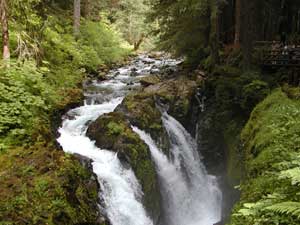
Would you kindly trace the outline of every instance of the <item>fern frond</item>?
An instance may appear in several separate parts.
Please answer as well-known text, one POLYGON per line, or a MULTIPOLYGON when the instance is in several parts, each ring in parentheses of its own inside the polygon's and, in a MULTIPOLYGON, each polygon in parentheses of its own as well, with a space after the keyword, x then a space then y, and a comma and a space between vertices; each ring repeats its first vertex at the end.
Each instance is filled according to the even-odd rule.
POLYGON ((280 174, 280 178, 286 178, 291 179, 292 186, 293 185, 300 185, 300 169, 299 167, 295 167, 297 168, 294 168, 287 170, 281 172, 280 174))
POLYGON ((300 218, 300 202, 281 202, 283 203, 278 203, 265 208, 266 210, 270 210, 270 211, 278 213, 287 215, 291 215, 296 216, 299 220, 300 218))

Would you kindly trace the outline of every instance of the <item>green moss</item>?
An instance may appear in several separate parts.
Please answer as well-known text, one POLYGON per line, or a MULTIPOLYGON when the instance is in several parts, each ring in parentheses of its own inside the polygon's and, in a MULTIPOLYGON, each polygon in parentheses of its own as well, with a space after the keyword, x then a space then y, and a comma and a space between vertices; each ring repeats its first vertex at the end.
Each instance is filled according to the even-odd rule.
POLYGON ((129 163, 141 185, 144 193, 144 200, 146 208, 152 213, 150 214, 157 216, 159 212, 159 207, 160 197, 154 164, 152 163, 150 152, 147 146, 131 128, 130 123, 126 119, 124 115, 118 112, 113 112, 102 116, 90 125, 87 134, 90 138, 96 141, 96 145, 104 149, 108 149, 117 152, 121 161, 129 163))
POLYGON ((1 190, 0 197, 0 221, 4 224, 65 224, 70 224, 87 223, 94 224, 97 219, 97 186, 87 188, 86 184, 92 175, 83 168, 73 157, 67 156, 62 152, 43 145, 36 145, 29 148, 16 148, 12 149, 6 154, 0 155, 0 164, 1 162, 0 175, 1 190))
POLYGON ((215 76, 232 77, 236 77, 240 76, 241 72, 242 73, 240 69, 237 67, 233 66, 229 66, 225 65, 226 66, 216 66, 212 72, 212 75, 215 76))
POLYGON ((125 112, 126 117, 128 117, 132 124, 152 134, 159 133, 162 131, 162 126, 161 115, 159 111, 156 107, 153 93, 141 92, 137 92, 139 93, 134 93, 127 96, 122 104, 123 108, 122 111, 125 112))
MULTIPOLYGON (((232 187, 238 184, 243 174, 242 173, 244 165, 240 134, 249 117, 251 112, 255 106, 265 98, 269 94, 270 90, 268 84, 263 81, 261 75, 256 72, 251 72, 243 73, 238 68, 227 66, 218 66, 210 75, 203 86, 203 92, 207 98, 206 103, 207 108, 204 116, 209 122, 203 121, 209 125, 207 128, 213 138, 207 137, 210 143, 209 144, 214 148, 215 136, 220 139, 218 149, 224 150, 224 155, 226 158, 226 171, 228 183, 232 185, 232 187)), ((208 154, 207 158, 211 158, 208 154)))
POLYGON ((224 142, 226 146, 227 152, 227 177, 228 181, 231 186, 234 186, 238 184, 242 176, 243 164, 242 160, 242 156, 240 148, 240 139, 239 137, 241 129, 240 124, 242 124, 237 121, 230 121, 226 126, 226 127, 223 132, 224 138, 224 142))
POLYGON ((124 133, 124 127, 119 124, 118 124, 114 122, 110 122, 108 125, 109 133, 112 135, 118 135, 122 133, 123 131, 124 133))
POLYGON ((284 225, 299 224, 299 218, 295 217, 291 217, 287 214, 276 211, 270 211, 269 207, 275 204, 286 202, 299 202, 299 186, 295 185, 289 178, 281 175, 283 171, 296 166, 300 148, 300 102, 297 98, 299 89, 292 89, 285 87, 284 90, 288 95, 279 89, 276 90, 254 109, 248 122, 242 132, 242 141, 244 144, 244 159, 246 176, 242 183, 241 188, 242 194, 240 203, 236 207, 232 219, 231 224, 235 225, 246 224, 263 224, 271 225, 280 224, 284 225), (246 203, 252 203, 251 208, 247 207, 246 203))

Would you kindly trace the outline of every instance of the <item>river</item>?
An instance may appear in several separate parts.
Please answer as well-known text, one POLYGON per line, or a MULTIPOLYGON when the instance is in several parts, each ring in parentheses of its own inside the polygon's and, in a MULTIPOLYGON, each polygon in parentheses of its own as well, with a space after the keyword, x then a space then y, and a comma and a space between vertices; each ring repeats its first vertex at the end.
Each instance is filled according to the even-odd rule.
MULTIPOLYGON (((153 59, 145 55, 140 55, 130 65, 108 72, 108 80, 100 82, 96 81, 88 82, 84 85, 85 89, 85 102, 83 106, 70 110, 64 118, 62 126, 59 130, 60 136, 58 140, 65 152, 80 154, 93 160, 93 171, 97 175, 101 188, 101 199, 103 200, 105 213, 112 225, 154 225, 142 203, 143 191, 132 169, 124 167, 114 152, 96 147, 94 143, 85 135, 89 124, 103 114, 111 112, 120 104, 127 93, 140 87, 139 78, 157 73, 166 66, 174 70, 180 61, 165 58, 153 59)), ((165 225, 212 225, 221 220, 222 195, 214 176, 208 175, 197 150, 196 142, 188 133, 181 124, 164 111, 162 117, 164 127, 170 138, 172 159, 164 154, 148 134, 136 127, 131 127, 149 147, 160 181, 160 189, 163 202, 165 225)))

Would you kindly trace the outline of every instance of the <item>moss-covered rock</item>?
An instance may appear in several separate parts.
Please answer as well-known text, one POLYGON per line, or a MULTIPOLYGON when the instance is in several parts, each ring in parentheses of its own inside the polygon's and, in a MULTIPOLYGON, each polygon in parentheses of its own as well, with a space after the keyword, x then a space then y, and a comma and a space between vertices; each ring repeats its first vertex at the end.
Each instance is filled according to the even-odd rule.
POLYGON ((29 148, 15 148, 6 153, 0 154, 0 182, 1 186, 0 197, 0 224, 51 224, 55 225, 76 224, 81 224, 102 225, 104 222, 98 212, 98 194, 99 188, 96 179, 92 173, 82 167, 80 163, 72 156, 66 155, 61 150, 55 150, 50 146, 46 146, 43 144, 37 144, 29 148))
POLYGON ((124 100, 120 106, 115 110, 118 112, 123 114, 129 120, 131 124, 145 131, 150 134, 153 139, 155 140, 158 145, 164 152, 168 153, 169 147, 169 140, 166 132, 163 127, 161 117, 161 113, 156 106, 155 95, 151 94, 142 91, 134 93, 127 95, 124 100))
POLYGON ((183 77, 178 77, 180 78, 163 80, 160 82, 143 88, 139 91, 132 93, 125 97, 125 98, 121 105, 117 107, 116 111, 125 115, 132 125, 136 126, 150 134, 162 150, 168 154, 169 142, 167 134, 163 127, 161 117, 161 111, 163 106, 168 112, 168 113, 177 119, 188 128, 190 126, 192 114, 193 114, 192 105, 197 88, 199 84, 199 80, 195 80, 191 78, 183 77))
POLYGON ((183 77, 179 77, 158 82, 158 79, 152 84, 148 83, 140 90, 127 95, 121 104, 116 108, 115 112, 103 115, 90 125, 87 132, 88 137, 95 141, 98 147, 118 152, 118 156, 123 163, 127 163, 131 166, 140 182, 145 194, 145 206, 152 215, 155 221, 158 219, 160 212, 160 199, 157 179, 154 167, 149 150, 145 143, 141 140, 137 134, 132 131, 131 125, 134 125, 150 134, 162 150, 168 154, 169 146, 169 138, 162 124, 160 107, 164 106, 169 113, 185 125, 190 116, 192 105, 192 101, 195 95, 199 82, 191 78, 183 77))
POLYGON ((204 112, 200 112, 198 116, 198 142, 199 150, 204 158, 204 162, 209 172, 221 177, 220 181, 224 195, 224 217, 228 218, 232 206, 239 198, 239 192, 233 188, 239 184, 242 177, 244 168, 243 153, 243 147, 240 138, 240 134, 248 119, 253 108, 271 92, 268 84, 262 80, 263 78, 258 72, 250 72, 244 73, 237 68, 226 66, 219 66, 214 70, 206 80, 201 91, 201 97, 205 98, 205 108, 204 112))
POLYGON ((155 221, 157 221, 160 215, 160 194, 154 165, 151 159, 151 155, 147 146, 131 128, 130 124, 123 114, 118 112, 115 112, 107 114, 100 117, 90 125, 87 132, 87 136, 94 140, 95 140, 97 146, 103 149, 107 149, 113 151, 118 152, 118 156, 122 162, 131 166, 135 173, 135 174, 141 185, 144 193, 144 200, 145 206, 155 221))
POLYGON ((166 80, 164 81, 148 87, 143 90, 146 94, 150 95, 154 95, 160 102, 164 104, 167 108, 168 113, 174 117, 178 120, 183 124, 186 124, 188 117, 189 111, 191 107, 192 100, 195 94, 200 81, 193 80, 186 77, 178 77, 180 78, 166 80))
POLYGON ((299 89, 290 89, 286 87, 284 89, 286 93, 279 89, 276 90, 254 109, 248 122, 242 132, 243 149, 245 169, 245 175, 241 185, 241 199, 239 203, 236 207, 231 222, 232 225, 252 224, 271 225, 275 224, 288 225, 295 225, 300 223, 299 218, 294 213, 299 207, 292 209, 287 206, 294 203, 299 204, 299 187, 295 179, 299 174, 300 126, 300 101, 296 98, 290 98, 289 95, 294 96, 299 96, 299 89), (275 210, 274 207, 278 209, 282 210, 275 210))
POLYGON ((161 82, 161 78, 160 77, 156 75, 151 75, 153 76, 146 76, 141 78, 140 81, 141 85, 145 87, 147 87, 158 83, 161 82))

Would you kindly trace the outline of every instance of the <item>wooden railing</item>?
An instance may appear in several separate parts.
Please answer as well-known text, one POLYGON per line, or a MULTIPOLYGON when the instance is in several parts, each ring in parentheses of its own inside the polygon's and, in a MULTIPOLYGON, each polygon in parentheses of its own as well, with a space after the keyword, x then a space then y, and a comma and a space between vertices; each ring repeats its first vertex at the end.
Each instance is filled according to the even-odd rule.
POLYGON ((262 50, 261 55, 260 64, 264 67, 274 67, 272 68, 281 67, 291 67, 300 68, 300 46, 298 45, 290 45, 284 46, 279 44, 281 43, 278 42, 270 42, 264 41, 266 42, 257 42, 255 47, 262 50))

